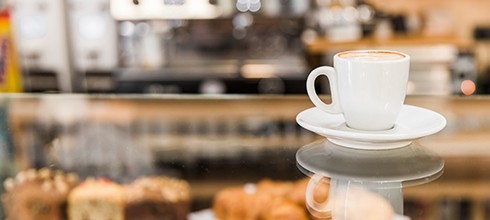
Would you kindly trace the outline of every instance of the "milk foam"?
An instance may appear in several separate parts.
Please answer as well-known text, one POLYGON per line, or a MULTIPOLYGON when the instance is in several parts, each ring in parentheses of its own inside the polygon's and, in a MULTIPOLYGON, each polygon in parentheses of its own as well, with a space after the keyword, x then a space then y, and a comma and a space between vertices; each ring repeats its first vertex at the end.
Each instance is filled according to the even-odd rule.
POLYGON ((401 59, 405 57, 403 54, 395 53, 396 52, 382 51, 370 51, 368 52, 346 52, 339 54, 340 58, 357 60, 376 61, 384 61, 401 59))

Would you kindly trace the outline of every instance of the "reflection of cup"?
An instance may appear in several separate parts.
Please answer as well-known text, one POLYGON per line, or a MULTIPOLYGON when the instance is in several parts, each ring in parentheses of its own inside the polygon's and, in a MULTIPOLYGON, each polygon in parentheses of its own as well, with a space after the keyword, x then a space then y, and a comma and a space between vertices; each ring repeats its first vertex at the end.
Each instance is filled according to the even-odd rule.
POLYGON ((342 113, 346 121, 347 126, 354 129, 374 131, 391 129, 394 125, 405 99, 409 70, 409 56, 400 52, 380 50, 361 50, 357 51, 348 51, 339 53, 334 56, 334 67, 324 66, 314 69, 309 75, 307 81, 307 91, 310 98, 317 107, 326 112, 336 114, 342 113), (321 75, 328 76, 332 98, 332 104, 326 104, 319 98, 315 90, 314 83, 316 78, 321 75))
POLYGON ((328 199, 324 201, 316 201, 314 192, 319 187, 326 177, 319 174, 314 174, 308 184, 306 192, 306 204, 309 211, 312 215, 318 218, 330 218, 338 220, 354 220, 358 219, 371 220, 383 220, 406 219, 401 216, 396 215, 393 208, 388 200, 396 200, 399 204, 403 202, 401 191, 401 183, 396 183, 388 184, 388 186, 383 186, 383 184, 367 183, 344 180, 330 180, 329 193, 328 199), (375 190, 383 191, 387 198, 371 190, 375 190), (376 186, 381 188, 377 190, 376 186), (386 190, 384 187, 388 187, 386 190))

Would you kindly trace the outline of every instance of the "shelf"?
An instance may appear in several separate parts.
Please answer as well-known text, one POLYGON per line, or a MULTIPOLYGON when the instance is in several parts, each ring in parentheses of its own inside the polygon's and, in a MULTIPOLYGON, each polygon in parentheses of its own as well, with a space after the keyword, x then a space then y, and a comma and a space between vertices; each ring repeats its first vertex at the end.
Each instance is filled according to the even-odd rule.
POLYGON ((310 43, 305 45, 306 50, 311 54, 319 54, 335 50, 357 49, 364 48, 383 47, 406 46, 423 46, 446 45, 454 45, 459 48, 467 48, 471 43, 455 36, 424 36, 418 35, 416 36, 396 36, 389 39, 381 40, 373 38, 364 38, 360 40, 351 42, 334 42, 322 37, 317 39, 310 43))

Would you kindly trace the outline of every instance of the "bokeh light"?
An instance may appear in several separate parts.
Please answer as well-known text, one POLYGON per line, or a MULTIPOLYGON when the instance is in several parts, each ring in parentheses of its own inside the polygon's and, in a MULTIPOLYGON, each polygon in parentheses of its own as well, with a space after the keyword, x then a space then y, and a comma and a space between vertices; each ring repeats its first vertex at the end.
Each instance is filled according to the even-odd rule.
POLYGON ((461 84, 461 90, 464 95, 470 95, 474 94, 476 90, 476 86, 474 82, 470 80, 464 80, 461 84))

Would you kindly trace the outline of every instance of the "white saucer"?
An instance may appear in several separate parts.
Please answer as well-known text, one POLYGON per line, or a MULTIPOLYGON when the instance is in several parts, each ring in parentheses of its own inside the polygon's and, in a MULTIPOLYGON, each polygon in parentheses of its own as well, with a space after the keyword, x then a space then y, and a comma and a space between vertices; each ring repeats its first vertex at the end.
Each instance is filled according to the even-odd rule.
POLYGON ((380 131, 365 131, 353 129, 346 126, 344 118, 342 114, 331 114, 323 111, 316 107, 305 110, 299 113, 296 118, 297 123, 304 128, 325 137, 330 141, 335 144, 351 148, 375 150, 399 148, 409 145, 413 140, 436 133, 443 129, 446 125, 446 119, 440 114, 430 110, 419 107, 408 105, 404 105, 402 108, 394 127, 392 129, 380 131))

